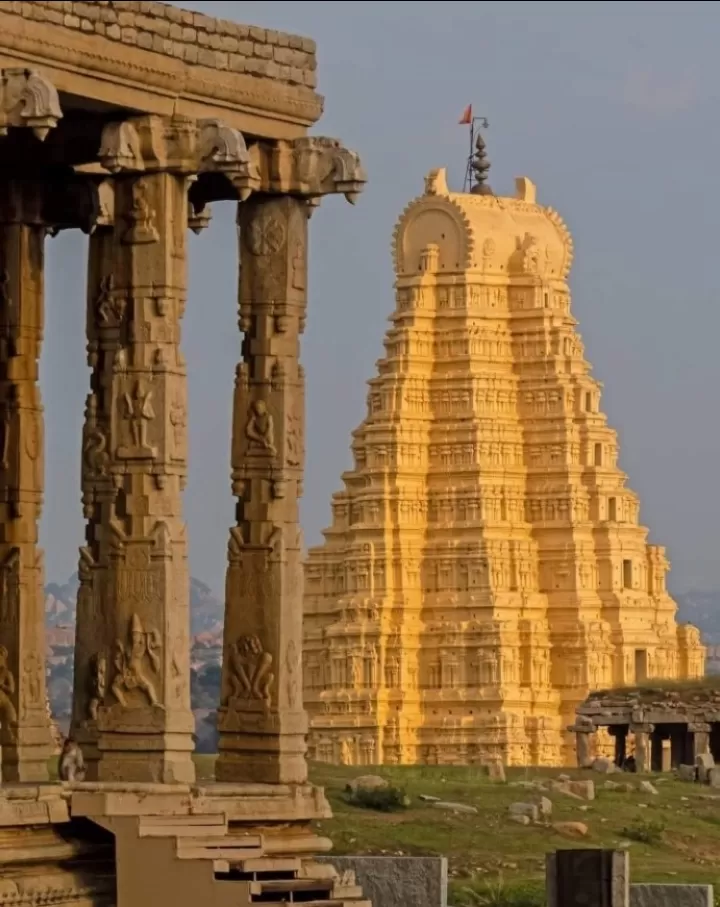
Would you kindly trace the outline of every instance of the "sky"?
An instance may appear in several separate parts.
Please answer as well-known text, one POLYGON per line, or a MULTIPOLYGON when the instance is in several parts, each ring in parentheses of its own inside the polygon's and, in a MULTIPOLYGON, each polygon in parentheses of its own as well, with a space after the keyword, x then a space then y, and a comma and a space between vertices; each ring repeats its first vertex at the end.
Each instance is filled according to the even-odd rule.
MULTIPOLYGON (((302 351, 307 377, 307 474, 301 515, 307 544, 316 544, 330 520, 330 498, 350 464, 350 433, 365 416, 366 381, 373 376, 394 301, 390 248, 393 225, 408 202, 422 192, 425 173, 443 165, 460 190, 469 139, 457 120, 467 104, 489 119, 490 181, 496 194, 512 194, 514 176, 528 176, 538 185, 538 200, 559 210, 574 234, 573 308, 595 376, 604 383, 602 405, 620 438, 620 464, 641 500, 641 516, 654 542, 668 546, 672 589, 720 587, 720 406, 720 206, 715 202, 720 148, 720 60, 716 51, 720 5, 702 2, 276 2, 225 2, 185 2, 193 10, 312 37, 318 44, 319 90, 325 97, 325 114, 313 132, 338 137, 361 154, 370 182, 355 209, 339 198, 325 200, 310 222, 309 318, 302 351)), ((191 573, 222 594, 228 529, 234 519, 229 477, 230 416, 234 369, 240 355, 236 294, 237 249, 233 205, 216 205, 210 229, 190 239, 189 296, 182 337, 189 373, 189 478, 185 501, 191 573)), ((46 500, 41 527, 48 581, 63 582, 75 569, 84 529, 80 506, 80 446, 84 399, 88 391, 84 330, 85 238, 63 233, 47 245, 46 336, 40 374, 46 412, 46 500)))

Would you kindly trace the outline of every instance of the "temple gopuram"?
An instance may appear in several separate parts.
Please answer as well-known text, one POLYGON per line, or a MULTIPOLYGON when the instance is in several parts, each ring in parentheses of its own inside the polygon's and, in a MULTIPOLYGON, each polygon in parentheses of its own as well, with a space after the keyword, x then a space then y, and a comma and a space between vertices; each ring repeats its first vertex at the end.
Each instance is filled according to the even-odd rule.
POLYGON ((343 475, 343 490, 332 497, 332 522, 322 546, 310 550, 305 572, 304 697, 311 719, 310 754, 315 760, 348 764, 469 764, 499 759, 509 764, 560 765, 575 763, 574 735, 568 728, 590 690, 653 678, 701 678, 705 655, 696 628, 676 624, 676 605, 665 588, 669 564, 663 547, 648 544, 648 530, 639 523, 639 502, 618 465, 618 438, 600 408, 601 384, 592 377, 570 307, 568 281, 574 242, 559 213, 538 203, 533 182, 518 177, 514 197, 497 197, 487 184, 488 163, 480 136, 474 161, 475 181, 469 192, 451 192, 443 168, 428 173, 424 193, 409 204, 396 227, 393 246, 397 301, 376 376, 369 383, 366 418, 353 435, 354 468, 343 475))

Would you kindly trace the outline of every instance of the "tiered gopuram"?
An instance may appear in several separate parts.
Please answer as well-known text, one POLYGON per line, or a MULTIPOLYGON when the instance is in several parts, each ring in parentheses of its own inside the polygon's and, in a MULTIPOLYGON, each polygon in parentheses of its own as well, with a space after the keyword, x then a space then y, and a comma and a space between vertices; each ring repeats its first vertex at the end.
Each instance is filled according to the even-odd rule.
POLYGON ((317 760, 354 764, 391 763, 474 763, 497 758, 511 764, 559 765, 574 762, 574 735, 567 729, 589 690, 656 677, 689 678, 704 674, 704 652, 696 628, 676 625, 676 606, 664 585, 669 564, 663 547, 647 544, 647 529, 638 523, 639 502, 618 466, 617 438, 600 409, 600 383, 591 377, 572 313, 567 280, 574 252, 570 233, 558 213, 537 203, 535 185, 526 178, 517 179, 515 198, 494 196, 485 181, 488 166, 481 140, 475 160, 476 183, 470 193, 450 192, 443 169, 427 175, 424 194, 408 205, 395 230, 396 305, 377 376, 369 382, 367 417, 353 435, 354 468, 343 475, 344 490, 332 497, 333 519, 322 546, 308 552, 305 592, 304 690, 311 721, 310 754, 317 760))
POLYGON ((306 740, 308 722, 302 700, 302 542, 297 514, 304 467, 304 377, 299 348, 307 312, 308 220, 323 196, 335 193, 354 201, 367 180, 357 155, 334 139, 306 134, 323 109, 315 90, 315 47, 311 40, 216 19, 159 3, 42 2, 0 4, 0 738, 3 782, 0 788, 0 902, 21 906, 111 907, 280 905, 294 902, 369 907, 353 878, 311 858, 331 845, 313 831, 312 822, 330 815, 324 795, 307 781, 306 740), (213 782, 196 783, 190 685, 187 536, 181 500, 187 477, 187 371, 180 337, 185 306, 218 304, 217 275, 206 274, 204 298, 187 299, 188 237, 207 225, 214 201, 236 204, 239 241, 239 354, 234 385, 218 389, 218 405, 232 404, 231 480, 237 515, 229 533, 222 691, 219 707, 220 752, 213 782), (44 250, 49 237, 64 229, 80 229, 89 235, 86 325, 89 384, 82 439, 82 498, 87 533, 80 552, 72 725, 60 782, 48 781, 53 742, 46 704, 43 566, 37 531, 43 495, 43 415, 38 379, 43 333, 44 250), (88 770, 82 781, 79 751, 88 770))

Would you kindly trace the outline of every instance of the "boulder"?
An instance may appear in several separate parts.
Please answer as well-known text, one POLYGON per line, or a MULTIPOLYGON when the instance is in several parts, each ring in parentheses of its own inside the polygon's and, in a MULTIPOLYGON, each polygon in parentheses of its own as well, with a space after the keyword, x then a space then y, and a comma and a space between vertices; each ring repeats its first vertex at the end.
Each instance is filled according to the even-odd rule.
POLYGON ((695 782, 698 778, 698 767, 693 765, 684 765, 682 764, 678 766, 677 775, 679 780, 689 782, 695 782))
POLYGON ((592 770, 599 773, 609 774, 617 771, 616 767, 613 761, 605 757, 595 758, 592 764, 592 770))
POLYGON ((553 805, 550 799, 545 797, 541 797, 538 805, 540 815, 544 817, 549 817, 552 813, 553 805))
POLYGON ((556 822, 552 824, 552 828, 559 833, 574 837, 585 837, 588 833, 588 827, 585 823, 579 822, 566 821, 564 822, 556 822))
POLYGON ((531 822, 537 822, 539 815, 539 809, 536 804, 524 802, 517 802, 509 805, 509 814, 512 816, 526 816, 531 822))
POLYGON ((526 825, 526 826, 531 824, 531 819, 527 815, 515 814, 510 814, 510 820, 522 825, 526 825))
POLYGON ((640 783, 639 789, 641 792, 653 795, 658 795, 659 793, 656 787, 648 780, 645 780, 640 783))
POLYGON ((377 775, 361 775, 351 780, 346 784, 345 791, 349 793, 354 793, 360 790, 376 790, 385 789, 390 786, 389 781, 377 775))

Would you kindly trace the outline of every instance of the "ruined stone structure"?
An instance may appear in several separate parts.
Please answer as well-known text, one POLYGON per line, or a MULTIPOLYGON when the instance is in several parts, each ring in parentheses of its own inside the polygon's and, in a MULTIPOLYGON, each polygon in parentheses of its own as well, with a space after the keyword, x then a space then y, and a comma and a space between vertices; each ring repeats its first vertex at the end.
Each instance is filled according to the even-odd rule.
POLYGON ((346 763, 470 763, 499 758, 511 764, 563 765, 574 762, 574 740, 566 729, 589 690, 654 677, 702 677, 705 655, 695 627, 678 627, 664 580, 669 566, 663 547, 647 544, 647 530, 638 523, 639 502, 617 465, 618 441, 600 408, 600 383, 591 377, 570 305, 567 279, 573 256, 572 236, 558 213, 538 203, 533 182, 519 177, 515 197, 496 197, 484 181, 488 168, 481 142, 474 164, 478 180, 471 193, 450 192, 443 169, 427 175, 424 194, 407 206, 394 233, 396 304, 377 376, 369 382, 367 417, 353 435, 354 468, 343 475, 343 490, 332 497, 332 522, 322 546, 311 550, 306 564, 304 666, 305 703, 311 716, 311 754, 316 760, 346 763))
POLYGON ((652 685, 595 691, 578 707, 575 723, 567 729, 575 734, 577 763, 581 768, 591 764, 594 758, 607 752, 618 767, 623 766, 628 758, 632 758, 638 771, 668 771, 681 765, 694 765, 699 756, 710 754, 714 760, 720 761, 720 688, 715 678, 696 683, 652 685))
POLYGON ((357 155, 335 140, 305 134, 321 114, 322 100, 315 92, 314 43, 297 37, 220 21, 157 3, 3 3, 0 12, 0 740, 2 747, 2 826, 25 828, 32 868, 25 880, 16 832, 0 838, 0 867, 11 862, 15 889, 2 888, 13 904, 82 903, 235 905, 296 899, 355 904, 362 895, 353 882, 313 862, 309 855, 330 845, 310 832, 310 821, 329 814, 324 796, 307 783, 300 658, 302 644, 301 537, 297 518, 304 459, 304 380, 298 345, 305 324, 308 218, 324 194, 337 193, 354 202, 366 179, 357 155), (237 499, 237 519, 229 534, 218 783, 195 785, 189 675, 189 591, 181 497, 187 470, 187 394, 180 330, 185 307, 188 234, 206 226, 213 201, 234 199, 238 206, 242 354, 233 391, 232 490, 237 499), (72 735, 84 750, 86 781, 61 788, 47 784, 52 738, 46 706, 42 555, 36 541, 43 491, 43 416, 37 379, 43 328, 43 251, 47 236, 72 227, 89 233, 86 352, 91 373, 82 442, 82 499, 88 529, 80 555, 72 735), (82 854, 82 873, 72 862, 82 854))

